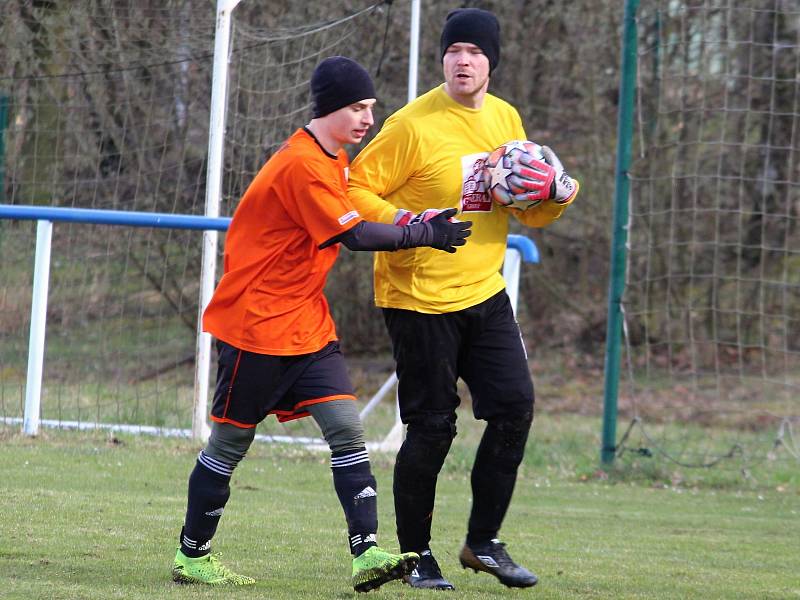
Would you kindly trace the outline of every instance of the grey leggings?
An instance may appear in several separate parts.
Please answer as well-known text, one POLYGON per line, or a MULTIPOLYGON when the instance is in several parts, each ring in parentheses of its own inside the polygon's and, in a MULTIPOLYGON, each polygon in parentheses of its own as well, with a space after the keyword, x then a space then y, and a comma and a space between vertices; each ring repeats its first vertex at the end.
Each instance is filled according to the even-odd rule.
MULTIPOLYGON (((307 409, 317 423, 332 452, 338 452, 361 449, 365 447, 363 429, 355 401, 350 400, 335 400, 311 405, 307 409)), ((205 454, 232 466, 236 466, 246 454, 255 436, 256 428, 243 428, 227 423, 214 422, 209 440, 205 449, 205 454)))

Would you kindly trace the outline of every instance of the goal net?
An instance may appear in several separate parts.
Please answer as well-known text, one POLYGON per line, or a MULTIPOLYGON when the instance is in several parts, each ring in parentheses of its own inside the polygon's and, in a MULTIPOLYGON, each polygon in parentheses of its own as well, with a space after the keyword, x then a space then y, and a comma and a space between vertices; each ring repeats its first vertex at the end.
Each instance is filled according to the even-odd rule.
POLYGON ((796 2, 741 0, 736 2, 671 0, 643 0, 638 15, 638 95, 631 182, 627 287, 623 300, 627 374, 623 372, 621 415, 630 417, 631 428, 623 428, 620 452, 657 452, 681 465, 747 468, 760 460, 799 459, 800 395, 800 7, 796 2))

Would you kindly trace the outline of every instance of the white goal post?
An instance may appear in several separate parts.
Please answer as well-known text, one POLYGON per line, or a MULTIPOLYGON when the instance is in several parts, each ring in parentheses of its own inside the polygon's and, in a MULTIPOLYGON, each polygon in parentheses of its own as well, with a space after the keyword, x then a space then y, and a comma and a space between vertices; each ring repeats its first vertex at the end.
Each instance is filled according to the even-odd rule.
MULTIPOLYGON (((208 162, 205 209, 205 216, 212 218, 219 216, 221 198, 225 123, 227 104, 228 70, 231 32, 231 13, 242 0, 218 0, 217 5, 209 133, 208 162)), ((211 335, 202 330, 202 315, 213 294, 217 267, 218 231, 204 231, 203 236, 198 314, 194 395, 192 418, 192 434, 195 439, 207 440, 210 431, 207 421, 207 402, 211 361, 211 335)))

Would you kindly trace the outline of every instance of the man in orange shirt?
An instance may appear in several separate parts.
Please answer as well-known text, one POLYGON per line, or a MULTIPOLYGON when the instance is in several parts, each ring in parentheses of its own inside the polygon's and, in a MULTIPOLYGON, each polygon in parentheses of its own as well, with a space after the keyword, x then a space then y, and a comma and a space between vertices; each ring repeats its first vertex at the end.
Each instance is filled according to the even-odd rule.
POLYGON ((368 591, 411 572, 420 558, 415 552, 393 555, 377 547, 377 485, 371 470, 353 390, 323 290, 327 275, 338 255, 340 242, 352 250, 394 250, 428 246, 451 253, 466 242, 471 222, 450 221, 455 209, 401 226, 364 221, 346 196, 348 161, 343 145, 360 142, 373 122, 374 87, 369 75, 358 63, 344 57, 331 57, 318 64, 310 82, 315 111, 309 125, 296 131, 261 169, 238 204, 226 238, 223 276, 203 316, 204 329, 216 337, 219 360, 216 390, 211 415, 213 426, 207 446, 201 451, 189 480, 187 511, 172 572, 175 582, 244 585, 255 583, 254 579, 231 572, 210 554, 211 541, 230 494, 230 477, 254 439, 256 425, 271 413, 283 421, 312 415, 330 446, 334 486, 345 514, 353 560, 352 583, 356 591, 368 591))

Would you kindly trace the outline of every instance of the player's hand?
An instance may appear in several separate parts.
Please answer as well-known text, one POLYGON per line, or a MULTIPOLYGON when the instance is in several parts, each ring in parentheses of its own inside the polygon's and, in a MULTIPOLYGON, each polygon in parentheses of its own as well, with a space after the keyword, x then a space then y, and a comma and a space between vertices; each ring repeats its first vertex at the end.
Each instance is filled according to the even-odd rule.
POLYGON ((537 203, 552 198, 553 185, 557 175, 556 169, 545 160, 537 158, 526 152, 518 154, 518 159, 512 163, 512 174, 506 178, 511 192, 510 196, 517 201, 537 203))
POLYGON ((444 210, 430 209, 424 211, 415 217, 420 219, 417 223, 431 228, 432 236, 431 247, 451 253, 455 253, 458 246, 466 245, 466 238, 471 235, 472 221, 466 221, 450 220, 458 211, 454 208, 444 210), (426 219, 425 214, 435 212, 426 219))
POLYGON ((542 146, 541 149, 546 162, 555 170, 555 177, 551 185, 550 198, 558 204, 564 204, 569 202, 574 198, 577 193, 578 187, 577 182, 566 173, 562 164, 552 149, 547 146, 542 146))

